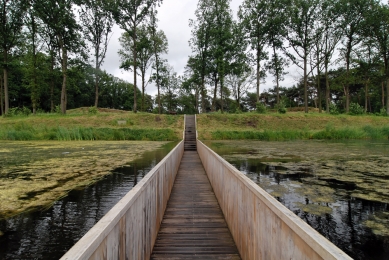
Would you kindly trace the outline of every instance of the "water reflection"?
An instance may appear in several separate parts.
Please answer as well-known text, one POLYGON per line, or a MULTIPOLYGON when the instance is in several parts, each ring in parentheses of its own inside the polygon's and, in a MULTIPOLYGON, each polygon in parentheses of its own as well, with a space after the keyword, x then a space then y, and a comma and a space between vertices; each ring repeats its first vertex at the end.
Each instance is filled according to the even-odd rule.
MULTIPOLYGON (((357 198, 352 195, 358 192, 362 192, 360 186, 349 180, 343 180, 338 177, 342 173, 335 170, 343 169, 347 160, 339 160, 334 166, 327 168, 335 172, 333 176, 320 174, 324 168, 331 164, 327 162, 310 162, 307 158, 303 160, 297 156, 293 159, 290 155, 277 156, 275 151, 271 157, 257 156, 259 158, 253 158, 256 152, 249 147, 246 154, 240 149, 239 153, 236 152, 237 142, 231 147, 227 142, 215 146, 212 142, 206 142, 209 146, 252 180, 264 189, 316 230, 355 259, 389 259, 389 236, 385 235, 389 225, 389 208, 388 203, 357 198), (369 220, 373 225, 377 225, 381 214, 386 214, 381 219, 379 229, 383 230, 383 235, 377 235, 366 224, 369 220), (283 157, 288 157, 285 161, 283 157)), ((263 147, 272 143, 260 143, 261 149, 266 149, 263 147)), ((380 178, 375 175, 375 181, 379 182, 380 178)), ((306 149, 312 149, 307 145, 306 149)), ((356 159, 350 157, 350 161, 356 159)), ((329 144, 335 149, 333 144, 329 144)), ((363 172, 367 175, 371 174, 363 172)))
POLYGON ((141 159, 134 161, 130 166, 126 166, 115 169, 112 174, 107 176, 102 180, 83 190, 75 190, 70 192, 68 196, 59 201, 55 202, 51 208, 43 212, 36 212, 28 214, 24 214, 10 219, 0 221, 0 230, 4 233, 0 238, 0 259, 58 259, 71 247, 95 224, 133 187, 177 144, 175 143, 169 143, 162 148, 152 152, 146 152, 141 159))

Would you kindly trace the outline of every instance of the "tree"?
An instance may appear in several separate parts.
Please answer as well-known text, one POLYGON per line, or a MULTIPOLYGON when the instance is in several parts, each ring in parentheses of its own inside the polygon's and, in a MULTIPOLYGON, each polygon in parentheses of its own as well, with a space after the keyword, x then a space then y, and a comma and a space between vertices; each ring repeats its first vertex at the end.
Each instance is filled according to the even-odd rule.
POLYGON ((199 1, 197 8, 195 12, 196 20, 189 20, 189 26, 192 27, 191 34, 192 32, 192 37, 189 41, 192 51, 195 55, 189 58, 188 65, 190 67, 194 74, 199 75, 200 81, 202 101, 201 102, 201 111, 204 113, 206 110, 205 103, 206 105, 206 86, 205 88, 206 77, 209 73, 210 42, 211 36, 211 20, 209 14, 208 6, 203 3, 203 1, 199 1))
POLYGON ((0 15, 0 44, 2 49, 3 59, 2 67, 3 69, 3 76, 4 84, 3 82, 4 94, 4 113, 7 113, 9 109, 9 93, 8 84, 9 56, 11 49, 18 45, 20 40, 20 35, 23 25, 23 17, 25 13, 26 7, 26 1, 20 0, 0 0, 0 15))
POLYGON ((337 0, 327 0, 321 2, 321 18, 322 32, 322 36, 320 40, 323 46, 322 50, 324 70, 326 91, 325 97, 326 101, 326 112, 329 113, 330 99, 330 88, 328 72, 328 68, 337 45, 341 39, 340 26, 338 19, 338 13, 337 15, 335 4, 337 0))
POLYGON ((349 113, 350 95, 350 83, 351 81, 350 68, 352 57, 352 52, 355 48, 362 40, 361 34, 363 30, 364 16, 365 11, 369 8, 370 0, 339 0, 337 5, 337 9, 339 12, 340 24, 340 28, 342 32, 343 38, 341 41, 342 45, 340 49, 341 56, 345 59, 346 67, 346 80, 345 85, 346 107, 346 112, 349 113))
POLYGON ((243 71, 239 74, 229 74, 226 78, 226 84, 231 87, 232 91, 232 92, 237 103, 239 109, 242 110, 243 108, 241 104, 241 100, 242 96, 246 94, 253 86, 254 80, 255 82, 256 77, 255 73, 250 69, 243 71))
MULTIPOLYGON (((133 60, 137 61, 137 32, 138 28, 142 22, 144 22, 147 17, 153 9, 151 8, 163 2, 161 0, 110 0, 109 5, 114 18, 117 24, 124 30, 125 30, 132 39, 133 45, 132 51, 133 53, 133 60)), ((137 64, 135 61, 133 65, 134 87, 134 103, 133 110, 135 114, 137 111, 137 101, 136 97, 137 81, 137 64)))
POLYGON ((99 91, 99 80, 100 68, 103 63, 106 53, 111 30, 113 25, 113 20, 110 13, 104 7, 105 1, 101 0, 81 0, 84 2, 80 7, 79 16, 81 21, 84 34, 83 34, 87 41, 91 44, 94 51, 95 75, 95 107, 98 107, 99 91))
POLYGON ((74 18, 72 10, 73 4, 73 0, 34 0, 34 7, 39 17, 50 29, 52 31, 56 38, 60 52, 60 56, 62 73, 61 105, 61 113, 66 115, 67 101, 66 87, 67 81, 68 55, 69 51, 76 51, 80 46, 81 41, 78 32, 79 26, 74 18))
POLYGON ((317 20, 318 12, 317 8, 318 6, 318 0, 292 0, 291 5, 288 6, 288 13, 289 19, 287 23, 287 28, 288 30, 287 37, 290 46, 294 53, 288 53, 288 55, 294 64, 303 69, 304 77, 304 95, 305 113, 308 113, 308 88, 307 84, 308 74, 308 61, 309 55, 313 47, 314 39, 316 31, 314 25, 317 20))
POLYGON ((121 45, 121 48, 118 53, 121 58, 121 62, 122 62, 120 67, 126 70, 131 70, 131 67, 133 67, 135 62, 139 68, 142 81, 142 96, 141 111, 144 111, 144 96, 146 84, 145 79, 146 72, 149 68, 151 64, 154 53, 153 49, 154 49, 153 43, 151 37, 150 31, 145 25, 141 25, 136 32, 138 33, 136 47, 137 45, 137 59, 138 60, 134 61, 133 52, 132 53, 133 46, 132 37, 126 32, 123 33, 119 40, 121 45))
POLYGON ((158 91, 157 95, 158 103, 158 111, 160 115, 161 113, 161 109, 160 86, 160 75, 159 75, 161 63, 160 55, 168 52, 168 43, 167 38, 163 31, 161 30, 157 31, 157 26, 156 22, 157 22, 156 14, 157 14, 155 10, 152 10, 150 17, 149 30, 151 34, 151 37, 153 53, 154 57, 153 68, 155 71, 154 75, 152 75, 152 80, 155 79, 155 82, 157 86, 157 91, 158 91))
POLYGON ((261 70, 261 61, 267 58, 267 54, 265 48, 267 43, 269 30, 268 27, 268 22, 274 18, 269 16, 269 8, 271 1, 263 0, 244 0, 242 4, 239 8, 238 16, 249 39, 251 45, 251 49, 255 52, 255 56, 254 60, 256 64, 256 70, 257 102, 259 102, 260 92, 260 81, 263 76, 261 70))
MULTIPOLYGON (((384 72, 386 83, 386 91, 387 95, 386 102, 386 112, 389 116, 389 6, 380 4, 378 2, 374 2, 370 5, 371 9, 370 12, 367 12, 366 15, 367 24, 365 34, 370 35, 378 50, 384 65, 384 72)), ((384 99, 384 92, 382 98, 384 99)))

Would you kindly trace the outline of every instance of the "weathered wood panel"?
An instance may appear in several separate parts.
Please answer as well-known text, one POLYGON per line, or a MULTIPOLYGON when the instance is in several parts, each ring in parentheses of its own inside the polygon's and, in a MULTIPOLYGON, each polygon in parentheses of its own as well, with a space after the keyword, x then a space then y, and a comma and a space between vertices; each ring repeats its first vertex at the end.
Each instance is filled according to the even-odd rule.
POLYGON ((149 259, 151 254, 173 185, 181 160, 184 150, 184 142, 182 141, 158 164, 128 193, 86 234, 60 259, 64 260, 89 259, 149 259))
POLYGON ((171 194, 152 254, 150 259, 240 259, 239 254, 228 228, 213 191, 199 157, 196 151, 185 151, 181 163, 171 194))
POLYGON ((216 196, 229 228, 238 248, 242 259, 251 259, 255 260, 262 259, 352 259, 288 209, 222 158, 202 143, 201 141, 197 140, 197 150, 216 196))

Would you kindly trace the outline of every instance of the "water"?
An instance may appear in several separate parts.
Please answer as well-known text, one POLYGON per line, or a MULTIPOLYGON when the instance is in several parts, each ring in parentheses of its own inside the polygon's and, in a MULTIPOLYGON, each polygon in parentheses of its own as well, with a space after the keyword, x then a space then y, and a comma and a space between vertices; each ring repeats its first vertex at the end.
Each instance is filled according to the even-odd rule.
POLYGON ((0 230, 5 233, 0 238, 0 259, 58 259, 68 250, 94 225, 166 155, 177 143, 169 143, 162 148, 151 152, 145 152, 141 158, 131 163, 131 166, 125 166, 115 169, 111 175, 108 175, 98 182, 82 190, 74 190, 70 192, 68 196, 54 203, 54 205, 46 211, 24 214, 5 220, 0 220, 0 230))
POLYGON ((389 142, 373 143, 355 141, 346 143, 336 142, 327 143, 321 142, 236 142, 221 142, 213 141, 205 143, 248 177, 268 192, 307 223, 344 251, 354 259, 389 259, 389 201, 387 181, 389 156, 389 142))

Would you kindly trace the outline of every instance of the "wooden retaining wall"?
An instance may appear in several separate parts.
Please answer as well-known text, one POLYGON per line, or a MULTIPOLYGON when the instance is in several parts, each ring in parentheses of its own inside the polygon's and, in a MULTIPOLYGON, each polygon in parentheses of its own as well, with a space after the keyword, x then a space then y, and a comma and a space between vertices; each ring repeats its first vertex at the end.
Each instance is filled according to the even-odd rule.
POLYGON ((262 259, 351 259, 351 258, 294 214, 256 184, 201 142, 197 139, 197 149, 200 157, 224 215, 232 235, 242 258, 255 260, 262 259))
POLYGON ((69 260, 84 259, 149 259, 153 248, 173 185, 184 150, 184 142, 182 141, 159 163, 130 191, 91 229, 60 259, 69 260))

